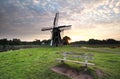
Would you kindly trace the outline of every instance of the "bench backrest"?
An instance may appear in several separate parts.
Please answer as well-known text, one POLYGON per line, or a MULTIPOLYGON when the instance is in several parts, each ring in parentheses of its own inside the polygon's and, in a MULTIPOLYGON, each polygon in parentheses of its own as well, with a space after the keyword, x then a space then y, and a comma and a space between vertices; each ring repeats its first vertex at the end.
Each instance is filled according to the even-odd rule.
POLYGON ((89 60, 93 60, 94 59, 93 56, 95 55, 91 54, 81 53, 69 52, 65 52, 61 55, 63 55, 64 59, 71 58, 81 58, 85 60, 87 62, 89 60))

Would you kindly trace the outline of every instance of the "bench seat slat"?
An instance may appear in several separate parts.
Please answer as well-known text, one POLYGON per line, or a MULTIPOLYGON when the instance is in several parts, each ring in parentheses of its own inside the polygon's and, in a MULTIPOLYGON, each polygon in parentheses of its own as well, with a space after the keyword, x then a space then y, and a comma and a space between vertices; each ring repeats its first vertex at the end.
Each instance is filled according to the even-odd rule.
POLYGON ((90 63, 89 63, 77 61, 65 59, 57 58, 58 61, 63 61, 76 63, 81 64, 94 65, 96 64, 90 63))

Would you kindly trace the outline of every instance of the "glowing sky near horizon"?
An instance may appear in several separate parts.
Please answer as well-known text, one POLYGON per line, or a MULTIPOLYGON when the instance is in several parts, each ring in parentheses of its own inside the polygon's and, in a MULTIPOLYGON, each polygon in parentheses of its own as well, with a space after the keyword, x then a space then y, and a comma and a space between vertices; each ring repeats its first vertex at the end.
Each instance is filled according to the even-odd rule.
POLYGON ((6 38, 10 39, 17 38, 22 39, 20 40, 32 41, 36 39, 40 39, 41 40, 46 39, 50 39, 51 37, 50 31, 41 31, 41 28, 48 27, 52 27, 53 23, 53 18, 54 20, 55 13, 59 11, 60 14, 59 19, 58 25, 72 25, 72 28, 69 30, 64 31, 64 35, 62 33, 62 36, 68 36, 71 37, 72 41, 87 40, 92 38, 97 39, 105 39, 112 38, 118 40, 120 40, 120 0, 0 0, 0 39, 2 38, 6 38))

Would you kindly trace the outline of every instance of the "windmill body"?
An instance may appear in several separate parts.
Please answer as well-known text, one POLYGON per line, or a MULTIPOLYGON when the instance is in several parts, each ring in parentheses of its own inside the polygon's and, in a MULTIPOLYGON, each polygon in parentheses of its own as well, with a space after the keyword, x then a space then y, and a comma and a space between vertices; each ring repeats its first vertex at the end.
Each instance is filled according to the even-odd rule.
POLYGON ((53 28, 52 35, 52 41, 51 42, 53 46, 56 46, 61 45, 62 41, 61 42, 61 37, 60 33, 61 31, 57 28, 53 28))
POLYGON ((65 29, 67 28, 67 29, 71 27, 71 25, 64 26, 66 25, 62 26, 58 26, 58 21, 59 13, 56 13, 54 20, 53 27, 47 28, 43 28, 40 30, 44 31, 51 30, 52 36, 51 40, 51 44, 49 45, 53 46, 57 46, 62 45, 62 42, 60 32, 61 32, 65 29))

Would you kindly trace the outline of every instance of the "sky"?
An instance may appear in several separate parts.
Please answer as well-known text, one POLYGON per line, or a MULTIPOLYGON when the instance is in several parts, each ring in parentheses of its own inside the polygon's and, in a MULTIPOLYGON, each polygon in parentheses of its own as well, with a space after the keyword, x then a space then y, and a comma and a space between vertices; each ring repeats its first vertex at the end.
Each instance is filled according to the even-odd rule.
POLYGON ((5 38, 9 39, 18 38, 22 40, 23 41, 32 41, 36 39, 44 40, 45 39, 51 39, 51 32, 49 31, 41 31, 42 28, 51 27, 53 27, 53 22, 55 15, 56 12, 59 12, 59 16, 58 25, 72 25, 71 29, 67 30, 66 30, 63 32, 61 34, 62 37, 67 36, 71 37, 72 40, 70 41, 88 40, 92 38, 101 40, 111 38, 118 40, 120 40, 120 0, 0 0, 0 39, 5 38))

